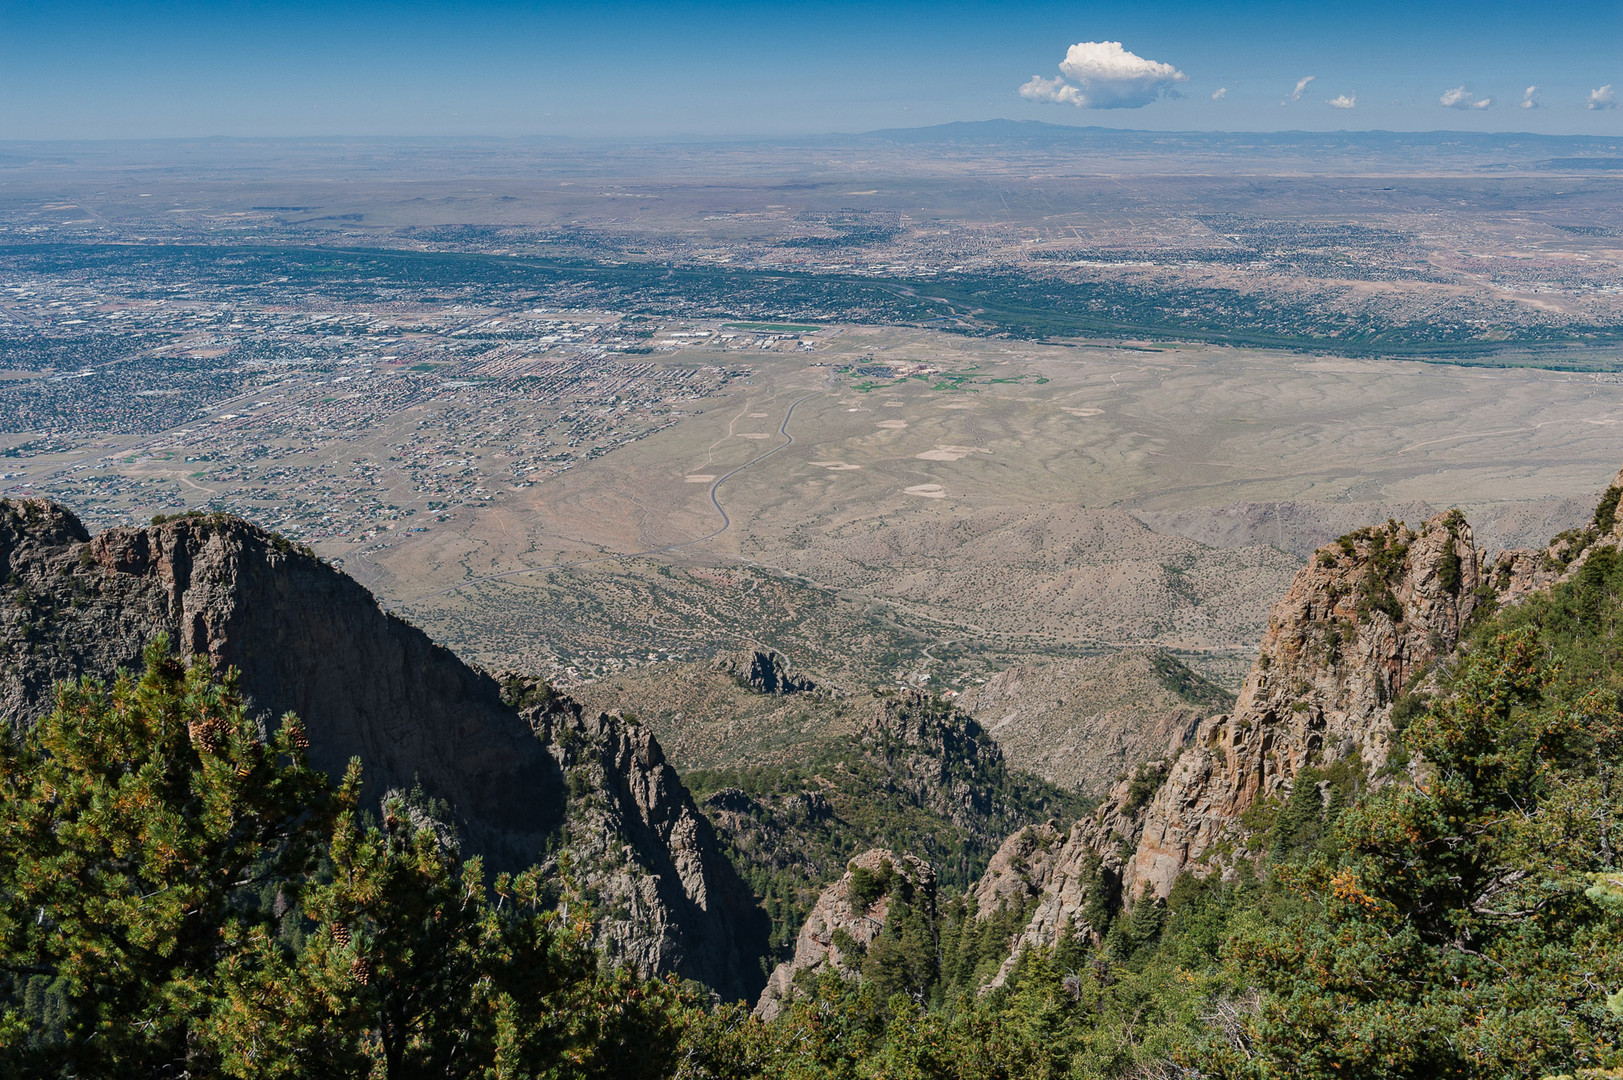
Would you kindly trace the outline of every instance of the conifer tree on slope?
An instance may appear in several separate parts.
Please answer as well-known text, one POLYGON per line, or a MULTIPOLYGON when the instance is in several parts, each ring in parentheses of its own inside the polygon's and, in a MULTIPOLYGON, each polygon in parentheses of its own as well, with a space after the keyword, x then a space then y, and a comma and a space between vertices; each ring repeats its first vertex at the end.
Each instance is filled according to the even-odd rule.
POLYGON ((0 1071, 109 1075, 186 1071, 203 1052, 196 1026, 210 1008, 211 980, 231 928, 256 920, 252 901, 265 883, 302 874, 312 864, 328 782, 305 762, 303 725, 290 715, 267 742, 246 713, 232 677, 216 682, 203 662, 183 669, 160 638, 145 651, 145 671, 138 679, 120 675, 109 687, 89 680, 59 686, 56 709, 21 743, 0 752, 0 964, 9 987, 0 1010, 0 1071))

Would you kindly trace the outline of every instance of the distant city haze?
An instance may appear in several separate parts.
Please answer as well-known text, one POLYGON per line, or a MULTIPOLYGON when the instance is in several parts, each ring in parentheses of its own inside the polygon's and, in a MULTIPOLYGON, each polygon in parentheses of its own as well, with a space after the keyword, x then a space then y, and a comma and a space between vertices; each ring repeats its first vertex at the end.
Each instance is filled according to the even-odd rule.
POLYGON ((1614 2, 1312 5, 1275 3, 863 3, 793 4, 513 3, 96 3, 68 0, 53 4, 0 3, 0 140, 167 138, 211 136, 384 135, 746 136, 852 132, 1000 118, 1157 130, 1450 130, 1623 135, 1623 6, 1614 2))

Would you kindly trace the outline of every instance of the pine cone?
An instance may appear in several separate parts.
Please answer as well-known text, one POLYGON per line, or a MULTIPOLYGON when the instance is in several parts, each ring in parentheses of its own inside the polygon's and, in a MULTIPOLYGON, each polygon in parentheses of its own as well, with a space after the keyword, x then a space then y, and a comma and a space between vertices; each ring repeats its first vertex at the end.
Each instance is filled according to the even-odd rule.
POLYGON ((365 957, 357 957, 352 963, 350 971, 353 977, 363 986, 369 984, 372 973, 371 965, 365 957))
POLYGON ((331 936, 340 947, 347 947, 351 941, 351 933, 346 925, 340 924, 332 924, 331 936))
POLYGON ((194 746, 205 752, 212 753, 217 752, 224 742, 223 736, 226 725, 218 718, 206 714, 199 720, 188 725, 188 734, 194 746))

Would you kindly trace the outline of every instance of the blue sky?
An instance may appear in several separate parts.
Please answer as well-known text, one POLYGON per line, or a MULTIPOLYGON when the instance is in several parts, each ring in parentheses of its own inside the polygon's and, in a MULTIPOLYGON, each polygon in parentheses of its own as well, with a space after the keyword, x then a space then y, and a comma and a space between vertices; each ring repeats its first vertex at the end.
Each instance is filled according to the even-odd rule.
POLYGON ((0 138, 178 137, 208 135, 398 134, 587 135, 784 134, 854 131, 1001 117, 1179 130, 1443 129, 1623 134, 1623 3, 1251 3, 693 3, 252 3, 0 2, 0 138), (1061 71, 1073 45, 1114 42, 1120 52, 1084 49, 1061 71), (1521 107, 1530 86, 1536 108, 1521 107))

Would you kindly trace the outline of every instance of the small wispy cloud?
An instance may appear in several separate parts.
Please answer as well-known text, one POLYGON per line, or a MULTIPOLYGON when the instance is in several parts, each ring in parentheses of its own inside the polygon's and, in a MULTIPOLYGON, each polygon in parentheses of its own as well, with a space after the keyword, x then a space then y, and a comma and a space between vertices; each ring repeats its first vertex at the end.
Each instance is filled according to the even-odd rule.
POLYGON ((1354 109, 1356 106, 1356 94, 1343 94, 1326 100, 1326 104, 1335 109, 1346 110, 1354 109))
POLYGON ((1120 42, 1081 42, 1071 46, 1058 66, 1062 76, 1049 79, 1035 76, 1019 88, 1020 95, 1030 100, 1099 109, 1141 108, 1164 96, 1176 96, 1175 84, 1188 81, 1188 76, 1170 64, 1141 57, 1125 49, 1120 42))
POLYGON ((1488 108, 1492 102, 1491 98, 1473 99, 1474 95, 1463 85, 1444 92, 1438 100, 1443 107, 1464 110, 1480 110, 1488 108))
POLYGON ((1540 107, 1539 103, 1535 100, 1534 96, 1538 88, 1536 85, 1527 87, 1524 92, 1523 98, 1520 104, 1520 108, 1526 110, 1536 109, 1540 107))
POLYGON ((1211 94, 1211 100, 1215 101, 1223 99, 1228 94, 1228 87, 1220 87, 1211 94))
POLYGON ((1591 110, 1613 109, 1618 108, 1616 98, 1612 84, 1607 84, 1591 91, 1589 95, 1586 107, 1591 110))
POLYGON ((1299 101, 1308 85, 1316 79, 1316 76, 1309 75, 1302 78, 1296 83, 1294 88, 1288 96, 1288 101, 1299 101))

